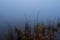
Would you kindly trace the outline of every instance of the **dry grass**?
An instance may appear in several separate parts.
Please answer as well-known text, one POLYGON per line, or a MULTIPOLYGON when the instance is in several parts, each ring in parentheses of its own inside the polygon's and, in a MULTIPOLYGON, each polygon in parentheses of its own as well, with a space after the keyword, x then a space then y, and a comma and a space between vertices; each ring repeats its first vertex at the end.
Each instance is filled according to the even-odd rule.
MULTIPOLYGON (((59 31, 58 30, 59 27, 54 28, 54 26, 50 27, 46 25, 37 25, 39 24, 35 25, 34 30, 34 32, 31 32, 31 27, 27 22, 25 25, 25 29, 23 33, 20 29, 16 28, 15 27, 15 32, 14 33, 17 33, 17 40, 55 40, 55 33, 59 31)), ((8 40, 16 40, 14 38, 13 31, 11 28, 9 31, 8 29, 8 33, 9 35, 8 40)), ((59 26, 59 25, 58 24, 58 26, 59 26)))

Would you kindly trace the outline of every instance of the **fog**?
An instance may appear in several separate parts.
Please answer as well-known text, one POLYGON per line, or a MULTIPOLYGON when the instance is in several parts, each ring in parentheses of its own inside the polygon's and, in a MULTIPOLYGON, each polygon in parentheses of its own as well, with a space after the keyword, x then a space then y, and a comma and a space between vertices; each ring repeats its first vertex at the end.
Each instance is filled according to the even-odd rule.
MULTIPOLYGON (((14 24, 19 24, 19 22, 21 23, 22 22, 23 23, 24 21, 26 21, 25 16, 26 16, 27 20, 32 21, 36 20, 37 15, 39 13, 38 19, 40 22, 41 20, 45 20, 45 21, 47 20, 50 19, 50 20, 57 20, 57 17, 60 17, 59 15, 60 15, 60 0, 0 0, 0 24, 2 26, 3 25, 3 26, 6 25, 10 23, 10 24, 13 24, 14 23, 14 24)), ((0 28, 3 28, 3 27, 0 27, 0 28)), ((5 27, 4 28, 5 28, 5 27)))
MULTIPOLYGON (((1 34, 7 33, 5 32, 9 30, 6 29, 13 27, 11 28, 16 27, 20 27, 22 30, 24 27, 24 25, 26 21, 30 22, 30 24, 34 24, 35 21, 36 23, 37 19, 37 15, 38 17, 38 22, 42 22, 42 21, 46 23, 47 21, 48 23, 48 20, 55 22, 57 21, 57 17, 60 17, 60 0, 0 0, 0 35, 0 39, 4 36, 2 35, 1 34), (8 25, 9 23, 10 25, 11 26, 8 25), (2 36, 2 37, 1 38, 1 36, 2 36)), ((59 35, 57 32, 57 38, 59 38, 60 33, 59 35)), ((32 27, 34 25, 30 26, 32 27)))

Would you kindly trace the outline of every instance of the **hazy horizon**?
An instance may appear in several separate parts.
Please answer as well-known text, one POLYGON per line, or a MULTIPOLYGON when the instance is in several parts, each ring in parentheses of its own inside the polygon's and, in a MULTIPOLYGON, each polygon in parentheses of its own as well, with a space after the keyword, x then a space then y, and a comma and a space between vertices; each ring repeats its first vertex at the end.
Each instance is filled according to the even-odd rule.
POLYGON ((36 17, 39 10, 39 17, 37 18, 41 19, 45 19, 43 20, 50 19, 57 19, 55 18, 60 17, 59 14, 60 16, 60 0, 0 0, 0 19, 3 20, 25 20, 25 18, 24 14, 25 14, 28 20, 34 20, 35 19, 36 21, 36 17))

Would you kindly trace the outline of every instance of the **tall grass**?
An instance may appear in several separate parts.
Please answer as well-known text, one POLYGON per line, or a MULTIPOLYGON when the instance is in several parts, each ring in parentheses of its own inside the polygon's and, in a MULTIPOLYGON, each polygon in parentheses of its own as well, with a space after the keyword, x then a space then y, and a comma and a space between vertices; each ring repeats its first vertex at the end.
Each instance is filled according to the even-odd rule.
POLYGON ((55 33, 57 33, 60 25, 58 21, 57 27, 54 27, 54 25, 50 26, 51 25, 39 25, 41 24, 34 25, 34 30, 35 31, 31 32, 31 27, 27 22, 25 25, 25 29, 23 33, 20 29, 16 28, 15 27, 14 31, 11 29, 8 30, 8 36, 7 40, 15 40, 14 37, 14 33, 18 33, 17 34, 16 38, 17 36, 17 40, 55 40, 55 36, 56 38, 55 33))

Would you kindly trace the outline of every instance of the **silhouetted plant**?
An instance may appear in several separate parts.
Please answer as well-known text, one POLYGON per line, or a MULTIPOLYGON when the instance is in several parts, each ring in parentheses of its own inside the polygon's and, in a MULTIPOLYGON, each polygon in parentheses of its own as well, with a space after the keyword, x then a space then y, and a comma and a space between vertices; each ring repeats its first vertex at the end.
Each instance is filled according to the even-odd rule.
POLYGON ((60 27, 60 19, 58 17, 58 21, 57 26, 60 27))
POLYGON ((28 23, 26 23, 25 26, 25 40, 31 40, 31 32, 30 27, 28 23))
POLYGON ((9 30, 8 31, 8 36, 9 34, 8 38, 9 36, 9 40, 14 40, 13 30, 11 29, 9 30))
POLYGON ((15 31, 17 34, 17 40, 22 40, 23 35, 21 30, 20 30, 16 28, 15 27, 15 31))
POLYGON ((28 23, 25 24, 25 29, 23 33, 22 30, 18 29, 18 28, 15 28, 15 30, 13 31, 12 27, 11 29, 8 30, 8 37, 7 37, 7 40, 14 40, 14 33, 17 33, 17 40, 55 40, 55 33, 57 33, 58 32, 59 27, 54 27, 54 25, 50 25, 50 24, 49 25, 41 25, 37 23, 37 25, 34 25, 34 31, 33 32, 31 32, 31 26, 28 23), (15 32, 14 32, 15 31, 15 32))

